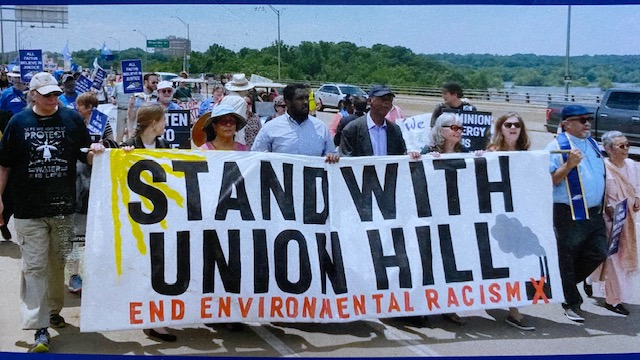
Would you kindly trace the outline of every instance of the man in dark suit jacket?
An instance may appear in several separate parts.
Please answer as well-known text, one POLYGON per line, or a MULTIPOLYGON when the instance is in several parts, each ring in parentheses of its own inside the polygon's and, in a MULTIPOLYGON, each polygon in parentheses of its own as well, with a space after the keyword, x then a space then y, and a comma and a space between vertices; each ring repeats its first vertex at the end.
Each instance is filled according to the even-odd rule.
POLYGON ((386 114, 391 110, 393 103, 394 95, 389 88, 383 85, 374 85, 369 92, 369 101, 370 111, 366 114, 356 119, 347 124, 342 131, 339 149, 340 153, 344 156, 367 156, 402 155, 406 153, 406 146, 399 126, 385 119, 386 114))

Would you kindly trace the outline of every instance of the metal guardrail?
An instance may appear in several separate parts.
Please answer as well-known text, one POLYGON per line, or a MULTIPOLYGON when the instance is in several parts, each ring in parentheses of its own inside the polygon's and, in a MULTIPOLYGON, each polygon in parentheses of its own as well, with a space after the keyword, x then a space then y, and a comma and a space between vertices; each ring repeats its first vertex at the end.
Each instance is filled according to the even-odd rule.
MULTIPOLYGON (((520 92, 505 90, 478 90, 470 89, 464 91, 465 97, 470 100, 499 101, 521 104, 546 105, 550 102, 567 102, 600 103, 601 99, 601 95, 570 94, 566 95, 563 93, 546 93, 520 92)), ((424 88, 397 86, 390 85, 389 87, 398 94, 441 98, 441 88, 424 88)), ((283 83, 307 82, 315 89, 317 89, 326 82, 291 80, 279 80, 283 83)), ((354 84, 367 91, 373 84, 354 84)))

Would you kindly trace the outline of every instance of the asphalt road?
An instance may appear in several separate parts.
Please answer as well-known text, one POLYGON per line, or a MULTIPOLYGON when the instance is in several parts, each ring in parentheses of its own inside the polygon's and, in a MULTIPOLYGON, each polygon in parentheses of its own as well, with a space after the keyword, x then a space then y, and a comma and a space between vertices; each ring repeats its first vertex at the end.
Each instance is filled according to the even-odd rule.
MULTIPOLYGON (((529 306, 520 310, 537 329, 529 332, 517 330, 505 323, 506 309, 461 313, 468 323, 463 326, 455 325, 433 315, 423 327, 409 326, 396 320, 374 320, 332 325, 300 324, 247 324, 242 332, 233 332, 221 326, 214 328, 200 326, 171 330, 179 337, 176 343, 162 343, 149 339, 140 331, 123 331, 92 333, 79 333, 80 299, 78 295, 68 294, 62 314, 69 324, 65 329, 50 330, 52 337, 51 353, 154 355, 246 356, 253 357, 381 357, 515 355, 632 353, 640 353, 639 331, 640 305, 628 305, 631 315, 625 317, 611 313, 602 307, 602 298, 587 298, 583 307, 587 319, 584 324, 573 323, 564 316, 560 305, 554 304, 529 306)), ((20 253, 18 245, 12 242, 0 242, 0 286, 3 291, 0 302, 0 352, 26 352, 33 339, 33 331, 20 330, 19 311, 19 287, 20 253)), ((544 108, 521 105, 475 102, 479 109, 497 114, 508 111, 516 111, 522 114, 532 131, 533 149, 542 149, 552 138, 551 134, 543 132, 544 108)), ((438 99, 398 98, 397 102, 409 115, 430 112, 438 99)), ((319 113, 322 119, 328 119, 333 113, 319 113)))

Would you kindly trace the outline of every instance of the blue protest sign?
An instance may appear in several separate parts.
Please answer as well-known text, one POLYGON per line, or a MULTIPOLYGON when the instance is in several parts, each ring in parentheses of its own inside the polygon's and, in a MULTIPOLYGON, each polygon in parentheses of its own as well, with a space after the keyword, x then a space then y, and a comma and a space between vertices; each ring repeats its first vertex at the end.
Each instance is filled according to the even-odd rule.
POLYGON ((83 75, 80 75, 76 81, 76 91, 79 93, 84 93, 90 91, 92 86, 93 86, 93 82, 89 79, 83 75))
POLYGON ((44 67, 42 54, 42 50, 19 50, 19 65, 21 77, 21 81, 26 83, 30 82, 31 79, 34 74, 44 71, 44 67))
POLYGON ((122 73, 123 85, 124 93, 128 93, 143 92, 143 80, 142 63, 139 59, 137 60, 122 60, 122 73))
POLYGON ((97 135, 102 135, 105 127, 108 120, 108 116, 94 108, 92 111, 90 119, 87 128, 90 134, 97 135))
POLYGON ((100 68, 99 68, 95 70, 95 73, 93 77, 93 88, 99 90, 102 88, 105 78, 106 80, 107 73, 106 71, 100 68))

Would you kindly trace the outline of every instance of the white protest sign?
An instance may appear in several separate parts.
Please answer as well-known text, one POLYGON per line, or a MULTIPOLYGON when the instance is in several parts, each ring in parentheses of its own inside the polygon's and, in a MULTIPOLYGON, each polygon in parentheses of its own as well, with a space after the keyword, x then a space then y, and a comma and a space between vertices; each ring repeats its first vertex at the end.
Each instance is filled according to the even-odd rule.
POLYGON ((430 143, 430 125, 431 113, 426 114, 422 114, 397 120, 396 123, 401 129, 406 146, 408 150, 420 151, 422 148, 430 143))
POLYGON ((489 153, 482 157, 454 153, 412 162, 405 156, 342 158, 338 164, 325 164, 324 158, 282 154, 222 151, 138 150, 128 153, 116 149, 95 157, 90 195, 81 318, 81 331, 99 331, 222 322, 342 322, 366 319, 443 313, 563 301, 552 218, 551 180, 548 171, 548 151, 489 153))

